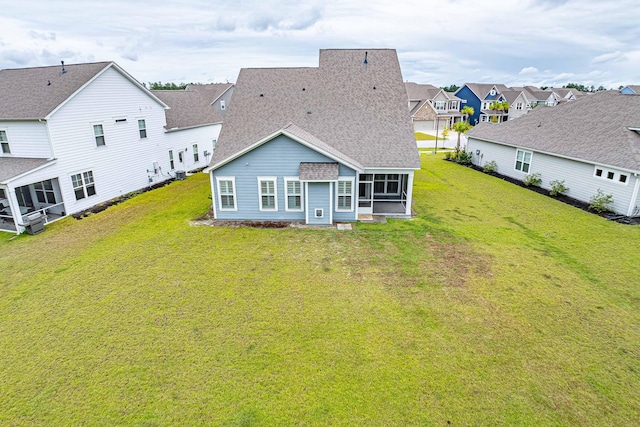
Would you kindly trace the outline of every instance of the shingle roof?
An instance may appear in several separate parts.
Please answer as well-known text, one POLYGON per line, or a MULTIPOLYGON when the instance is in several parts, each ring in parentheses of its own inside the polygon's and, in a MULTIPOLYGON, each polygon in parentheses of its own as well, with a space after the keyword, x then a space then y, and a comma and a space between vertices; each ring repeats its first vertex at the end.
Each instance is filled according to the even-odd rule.
POLYGON ((299 169, 299 177, 300 181, 337 181, 339 176, 339 164, 336 162, 328 163, 330 162, 301 162, 299 169))
POLYGON ((603 91, 568 103, 564 103, 552 108, 536 108, 525 116, 499 124, 480 124, 466 134, 470 137, 554 154, 634 171, 640 171, 640 134, 628 128, 640 128, 640 95, 623 95, 616 91, 603 91))
POLYGON ((223 84, 205 84, 189 85, 186 90, 155 90, 151 92, 168 105, 170 109, 166 111, 167 129, 186 128, 222 122, 223 118, 215 108, 211 104, 223 93, 233 85, 229 83, 223 84))
POLYGON ((0 70, 0 119, 37 119, 44 118, 98 73, 111 64, 110 62, 100 62, 96 63, 76 64, 64 65, 66 73, 62 73, 62 66, 56 66, 0 70))
POLYGON ((636 94, 640 94, 640 85, 629 85, 625 87, 627 87, 634 91, 636 94))
POLYGON ((0 182, 3 182, 44 165, 53 160, 38 158, 3 157, 0 157, 0 182))
POLYGON ((420 84, 412 82, 405 82, 405 86, 409 100, 418 100, 433 99, 441 89, 435 86, 428 84, 420 84))
POLYGON ((464 83, 466 84, 455 92, 456 96, 459 91, 465 86, 466 86, 481 100, 485 99, 491 90, 491 89, 495 87, 499 93, 509 89, 503 84, 497 84, 475 83, 464 83))
POLYGON ((395 49, 355 49, 351 50, 320 50, 320 67, 306 68, 241 69, 234 91, 232 104, 228 110, 211 162, 214 168, 265 138, 292 125, 365 167, 419 168, 420 164, 411 121, 407 107, 408 101, 395 49), (365 54, 368 61, 364 65, 365 54))

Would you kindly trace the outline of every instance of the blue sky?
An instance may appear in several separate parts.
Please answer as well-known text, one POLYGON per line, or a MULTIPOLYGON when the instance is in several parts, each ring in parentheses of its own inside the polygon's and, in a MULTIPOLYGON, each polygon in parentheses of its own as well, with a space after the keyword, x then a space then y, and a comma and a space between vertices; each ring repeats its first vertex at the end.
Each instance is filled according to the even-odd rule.
POLYGON ((636 0, 599 1, 585 0, 505 0, 497 1, 447 0, 397 1, 379 0, 210 0, 152 1, 124 0, 82 1, 39 0, 15 1, 0 0, 0 68, 17 68, 94 61, 115 61, 141 82, 234 82, 242 67, 317 66, 319 48, 366 48, 381 47, 397 49, 405 80, 442 86, 467 82, 501 83, 516 86, 529 84, 560 87, 569 82, 613 88, 629 84, 640 84, 640 3, 636 0))

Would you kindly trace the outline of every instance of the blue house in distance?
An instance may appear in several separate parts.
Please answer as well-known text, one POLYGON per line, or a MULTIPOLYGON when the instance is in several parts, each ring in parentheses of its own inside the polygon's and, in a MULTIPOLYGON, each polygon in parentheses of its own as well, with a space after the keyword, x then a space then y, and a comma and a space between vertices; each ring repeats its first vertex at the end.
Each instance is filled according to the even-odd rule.
POLYGON ((301 222, 312 225, 330 225, 336 222, 350 222, 372 215, 407 217, 411 215, 412 190, 414 171, 420 168, 419 156, 407 107, 408 101, 396 52, 390 49, 348 49, 344 50, 320 50, 319 67, 250 69, 242 69, 237 80, 235 92, 209 166, 204 171, 210 174, 214 217, 219 220, 280 221, 301 222))
POLYGON ((474 110, 474 114, 469 117, 469 123, 473 125, 483 121, 490 121, 490 116, 496 113, 489 110, 490 105, 494 102, 501 102, 506 100, 502 94, 502 92, 509 90, 504 84, 488 84, 466 83, 454 93, 456 97, 464 100, 460 107, 471 106, 474 110))

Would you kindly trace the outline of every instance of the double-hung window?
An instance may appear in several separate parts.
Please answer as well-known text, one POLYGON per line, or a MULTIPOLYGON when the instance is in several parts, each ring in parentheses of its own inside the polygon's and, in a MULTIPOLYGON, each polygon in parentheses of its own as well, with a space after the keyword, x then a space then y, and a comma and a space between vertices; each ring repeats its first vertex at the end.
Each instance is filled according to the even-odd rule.
POLYGON ((72 175, 71 178, 76 200, 80 200, 86 197, 94 196, 96 193, 93 175, 92 171, 87 171, 72 175))
POLYGON ((286 202, 285 211, 302 211, 303 209, 302 205, 303 201, 302 194, 302 185, 298 178, 290 178, 284 177, 285 187, 285 196, 286 202))
POLYGON ((140 138, 142 139, 147 137, 147 132, 145 119, 138 119, 138 123, 139 133, 140 138))
POLYGON ((96 140, 96 146, 103 146, 105 145, 105 141, 104 132, 102 124, 95 124, 97 125, 93 125, 95 140, 96 140))
POLYGON ((354 184, 353 180, 340 180, 340 178, 337 182, 337 189, 336 194, 337 198, 336 209, 338 211, 353 211, 353 202, 354 198, 353 196, 354 184))
POLYGON ((235 177, 217 177, 218 191, 218 202, 220 210, 237 210, 236 200, 235 185, 235 177))
POLYGON ((515 169, 524 173, 528 173, 530 169, 532 154, 531 152, 521 150, 517 150, 516 157, 515 169))
POLYGON ((193 144, 192 149, 193 147, 193 157, 194 163, 197 163, 199 160, 198 146, 197 144, 193 144))
POLYGON ((169 156, 170 168, 172 171, 175 167, 174 161, 173 150, 169 150, 169 156))
POLYGON ((9 154, 11 153, 8 140, 7 135, 5 130, 0 130, 0 147, 3 154, 9 154))
POLYGON ((435 104, 435 108, 437 111, 441 111, 445 110, 446 101, 436 101, 435 104))
POLYGON ((276 185, 277 179, 274 177, 258 177, 259 203, 261 211, 277 211, 277 196, 276 185))

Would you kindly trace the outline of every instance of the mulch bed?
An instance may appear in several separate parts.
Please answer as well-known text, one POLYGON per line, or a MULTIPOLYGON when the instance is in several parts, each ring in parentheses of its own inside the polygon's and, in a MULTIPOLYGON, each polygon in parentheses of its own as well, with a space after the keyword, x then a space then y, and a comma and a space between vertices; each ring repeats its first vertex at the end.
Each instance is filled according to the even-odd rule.
POLYGON ((117 198, 113 199, 107 201, 93 206, 85 210, 72 214, 71 216, 78 220, 82 219, 91 215, 97 213, 101 212, 112 206, 116 205, 125 201, 135 196, 143 193, 149 191, 166 186, 175 180, 175 178, 160 182, 159 182, 143 189, 133 192, 127 194, 117 198))
MULTIPOLYGON (((610 212, 605 212, 599 213, 594 211, 589 208, 589 203, 578 200, 565 195, 550 196, 549 190, 536 186, 527 186, 521 181, 511 177, 494 172, 494 173, 487 174, 503 180, 538 193, 547 196, 564 203, 593 214, 600 216, 609 220, 625 224, 634 225, 640 224, 640 217, 630 217, 610 212)), ((469 167, 480 172, 484 173, 483 168, 475 165, 460 165, 463 166, 469 167)), ((453 160, 444 160, 458 163, 453 160)))

